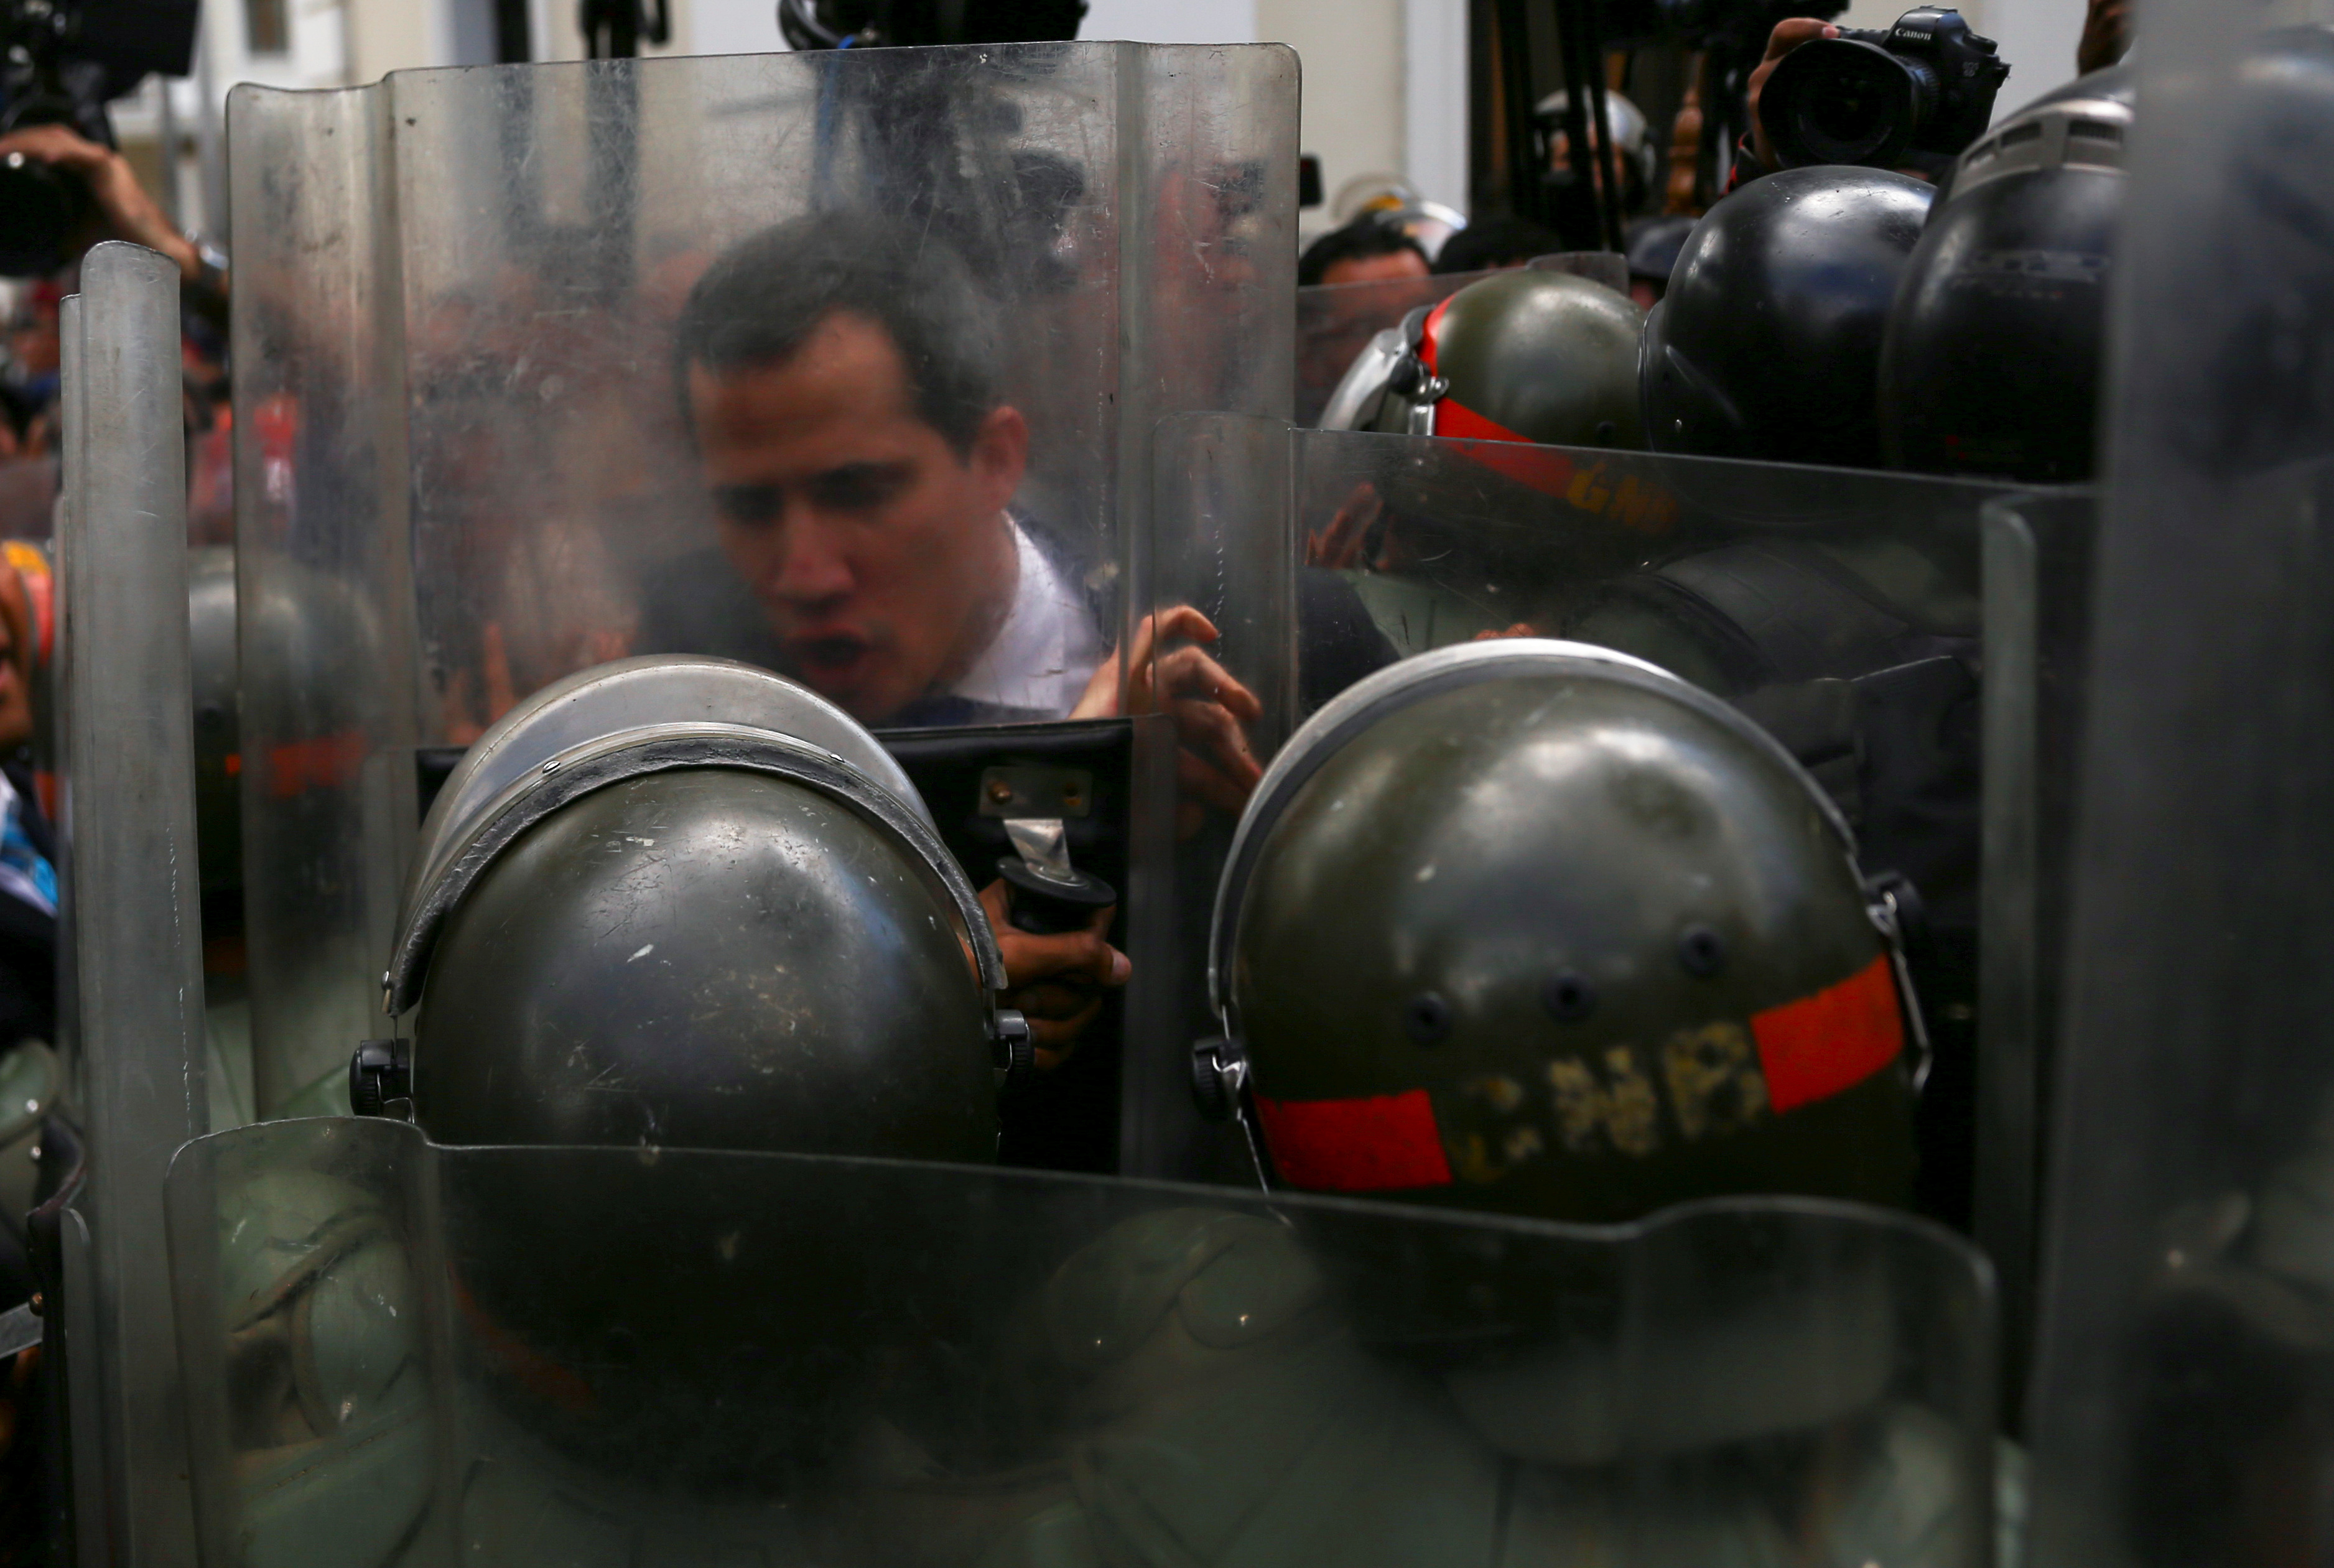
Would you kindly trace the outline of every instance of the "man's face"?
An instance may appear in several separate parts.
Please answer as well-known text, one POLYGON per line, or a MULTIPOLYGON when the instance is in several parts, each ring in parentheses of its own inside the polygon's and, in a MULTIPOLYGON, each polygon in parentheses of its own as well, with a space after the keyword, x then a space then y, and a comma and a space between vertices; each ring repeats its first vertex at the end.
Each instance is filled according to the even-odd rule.
POLYGON ((1321 274, 1324 284, 1345 284, 1408 278, 1423 278, 1431 274, 1429 265, 1419 253, 1405 248, 1390 254, 1359 258, 1348 257, 1331 263, 1321 274))
POLYGON ((705 484, 715 505, 724 553, 761 603, 794 674, 870 725, 959 677, 987 645, 1008 609, 1016 579, 1015 547, 1001 512, 1019 483, 1027 452, 1027 427, 1015 409, 991 409, 968 454, 960 454, 914 409, 900 351, 882 325, 856 313, 836 313, 820 324, 788 360, 720 371, 692 364, 688 388, 705 484))

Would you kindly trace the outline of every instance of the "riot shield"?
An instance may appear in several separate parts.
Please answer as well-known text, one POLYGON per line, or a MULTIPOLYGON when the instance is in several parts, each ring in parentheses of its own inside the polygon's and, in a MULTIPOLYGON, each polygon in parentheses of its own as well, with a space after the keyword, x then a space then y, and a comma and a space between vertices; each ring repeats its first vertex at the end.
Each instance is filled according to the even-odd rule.
POLYGON ((1997 499, 1983 507, 1984 679, 1979 1024, 1982 1055, 1974 1143, 1977 1172, 1971 1229, 1995 1265, 2003 1318, 2005 1422, 2023 1430, 2024 1389, 2030 1361, 2047 1128, 2050 1127, 2069 927, 2084 679, 2090 645, 2090 580, 2099 511, 2097 493, 2085 489, 1997 499))
POLYGON ((1857 1207, 1766 1200, 1691 1207, 1628 1229, 1568 1228, 1117 1180, 863 1160, 607 1149, 440 1149, 400 1124, 323 1120, 253 1126, 189 1145, 170 1180, 171 1225, 207 1560, 283 1564, 390 1559, 416 1563, 1395 1563, 1829 1562, 1977 1565, 1990 1550, 1989 1279, 1972 1249, 1924 1223, 1857 1207))
POLYGON ((2103 518, 2097 546, 2072 888, 2034 1398, 2036 1561, 2052 1565, 2322 1561, 2334 1539, 2326 1482, 2334 1456, 2334 1315, 2329 1306, 2329 965, 2334 715, 2326 525, 2334 418, 2320 365, 2334 312, 2326 258, 2334 191, 2334 35, 2322 27, 2260 28, 2286 7, 2249 14, 2192 0, 2169 0, 2148 10, 2128 202, 2116 263, 2103 518))
MULTIPOLYGON (((1980 1047, 1975 1024, 1981 845, 1979 656, 1989 608, 1982 593, 1980 511, 1999 488, 1963 481, 1646 454, 1346 432, 1277 430, 1264 421, 1199 416, 1162 425, 1157 606, 1196 605, 1223 633, 1210 651, 1256 696, 1261 713, 1248 736, 1260 761, 1307 716, 1375 668, 1460 641, 1525 632, 1593 643, 1646 659, 1733 702, 1782 741, 1831 794, 1856 834, 1863 870, 1908 880, 1925 919, 1909 943, 1934 1059, 1924 1097, 1923 1207, 1942 1218, 1968 1224, 1980 1047)), ((1235 813, 1216 811, 1182 850, 1220 869, 1235 813)), ((1177 929, 1204 946, 1204 918, 1187 915, 1177 929)), ((1202 1008, 1194 1034, 1213 1033, 1202 1008)))
MULTIPOLYGON (((460 748, 526 694, 587 665, 653 651, 725 655, 779 669, 833 696, 869 671, 902 684, 852 707, 862 723, 918 732, 900 753, 980 885, 1009 847, 1005 823, 1044 803, 996 770, 1033 769, 1071 848, 1123 890, 1140 880, 1137 824, 1155 791, 1108 661, 1144 602, 1151 426, 1162 413, 1202 408, 1285 415, 1291 335, 1297 65, 1287 50, 1072 43, 561 64, 409 73, 337 93, 240 89, 232 102, 246 865, 256 1102, 263 1115, 328 1104, 352 1042, 375 1031, 380 977, 419 817, 460 748), (757 584, 783 493, 845 518, 898 501, 897 463, 792 469, 796 489, 712 473, 734 427, 693 389, 701 371, 721 397, 806 343, 781 284, 882 271, 907 284, 851 303, 884 376, 920 376, 894 406, 946 467, 1004 491, 978 508, 979 572, 957 571, 947 552, 898 546, 884 569, 924 596, 858 613, 757 584), (925 626, 956 626, 964 647, 922 648, 925 626)), ((1145 940, 1127 909, 1116 939, 1134 952, 1145 940)))
MULTIPOLYGON (((65 504, 59 533, 60 944, 60 1013, 72 1106, 86 1126, 87 1177, 31 1224, 43 1277, 52 1380, 60 1359, 70 1419, 73 1526, 86 1560, 182 1564, 195 1560, 163 1232, 162 1178, 179 1145, 208 1129, 188 649, 188 580, 177 270, 161 255, 116 242, 90 251, 64 318, 65 504)), ((52 1146, 78 1142, 53 1122, 42 1133, 52 1146)))

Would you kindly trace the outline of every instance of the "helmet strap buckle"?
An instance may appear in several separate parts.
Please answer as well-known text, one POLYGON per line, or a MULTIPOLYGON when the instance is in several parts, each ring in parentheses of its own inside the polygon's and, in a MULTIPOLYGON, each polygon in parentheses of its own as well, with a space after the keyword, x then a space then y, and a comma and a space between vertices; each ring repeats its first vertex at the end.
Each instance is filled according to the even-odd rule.
POLYGON ((1918 925, 1922 919, 1919 899, 1908 880, 1895 872, 1882 872, 1866 880, 1871 919, 1886 941, 1899 1002, 1899 1010, 1914 1054, 1910 1083, 1916 1096, 1924 1091, 1934 1063, 1934 1053, 1905 953, 1906 927, 1918 925))
POLYGON ((352 1111, 357 1116, 387 1118, 410 1121, 412 1118, 410 1045, 405 1039, 390 1038, 362 1041, 350 1061, 348 1090, 352 1111))
POLYGON ((1246 1101, 1250 1073, 1243 1044, 1236 1034, 1228 1034, 1199 1039, 1192 1047, 1191 1085, 1196 1104, 1203 1120, 1217 1126, 1228 1121, 1237 1121, 1248 1143, 1260 1187, 1269 1191, 1273 1186, 1270 1167, 1246 1101))
POLYGON ((1000 1008, 993 1012, 990 1028, 996 1067, 1001 1073, 1013 1075, 1024 1075, 1035 1066, 1033 1032, 1026 1015, 1018 1010, 1000 1008))

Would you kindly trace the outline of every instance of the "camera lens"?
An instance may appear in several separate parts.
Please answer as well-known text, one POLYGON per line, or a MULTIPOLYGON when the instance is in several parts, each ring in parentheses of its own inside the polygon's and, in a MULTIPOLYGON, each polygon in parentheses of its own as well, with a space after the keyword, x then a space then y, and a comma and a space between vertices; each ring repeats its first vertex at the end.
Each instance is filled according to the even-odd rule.
POLYGON ((67 245, 79 213, 79 192, 70 178, 20 152, 0 159, 0 276, 28 276, 52 272, 65 262, 67 245))
POLYGON ((1779 62, 1761 93, 1760 115, 1776 152, 1787 167, 1840 163, 1893 168, 1903 157, 1920 121, 1920 86, 1906 62, 1877 46, 1850 39, 1829 39, 1808 43, 1779 62))

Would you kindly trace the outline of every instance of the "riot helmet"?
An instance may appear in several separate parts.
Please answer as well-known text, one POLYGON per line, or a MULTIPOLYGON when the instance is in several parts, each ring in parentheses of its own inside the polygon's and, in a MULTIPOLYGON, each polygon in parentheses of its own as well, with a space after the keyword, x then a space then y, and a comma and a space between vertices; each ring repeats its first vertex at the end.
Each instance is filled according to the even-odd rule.
POLYGON ((2093 475, 2107 278, 2125 182, 2125 147, 2133 115, 2129 78, 2120 67, 2101 72, 2093 91, 2065 90, 2011 116, 1963 154, 1905 270, 1884 343, 1877 388, 1885 454, 1892 466, 1928 472, 1993 475, 2035 483, 2078 483, 2093 475))
POLYGON ((1322 427, 1587 447, 1640 447, 1644 445, 1635 384, 1635 347, 1643 318, 1625 295, 1588 279, 1557 272, 1524 268, 1483 278, 1378 335, 1348 370, 1324 411, 1322 427))
POLYGON ((426 822, 384 985, 391 1015, 414 1015, 410 1041, 370 1043, 352 1068, 352 1100, 410 1099, 412 1119, 439 1143, 646 1144, 975 1160, 995 1158, 995 1067, 1027 1053, 1026 1026, 992 1005, 1005 977, 994 938, 967 879, 942 846, 916 790, 877 742, 839 708, 785 678, 739 663, 702 658, 635 658, 586 670, 534 694, 483 736, 448 781, 426 822))
POLYGON ((1627 228, 1625 251, 1631 280, 1632 296, 1647 310, 1665 293, 1676 261, 1698 220, 1684 214, 1666 214, 1634 221, 1627 228))
MULTIPOLYGON (((1651 136, 1649 122, 1642 109, 1617 90, 1607 90, 1603 96, 1606 144, 1612 149, 1613 161, 1622 186, 1621 198, 1625 210, 1635 208, 1655 180, 1661 155, 1651 136)), ((1548 155, 1548 178, 1560 192, 1576 179, 1567 147, 1558 139, 1567 135, 1566 116, 1570 103, 1567 91, 1560 89, 1541 99, 1535 109, 1535 121, 1548 155)), ((1593 155, 1589 160, 1592 168, 1602 167, 1599 159, 1593 155)))
POLYGON ((1210 986, 1227 1034, 1199 1047, 1194 1087, 1223 1109, 1243 1095, 1266 1159, 1288 1185, 1579 1221, 1623 1221, 1670 1203, 1727 1193, 1784 1192, 1902 1203, 1913 1175, 1912 1084, 1925 1048, 1898 949, 1895 894, 1865 883, 1848 831, 1824 792, 1773 738, 1728 705, 1644 661, 1577 643, 1518 639, 1461 645, 1399 663, 1355 685, 1315 715, 1287 744, 1249 802, 1230 850, 1211 925, 1210 986))
POLYGON ((1644 422, 1653 447, 1667 452, 1870 467, 1882 460, 1875 402, 1881 344, 1900 278, 1917 241, 1934 194, 1926 183, 1886 171, 1844 165, 1787 170, 1763 177, 1722 200, 1702 217, 1679 254, 1665 296, 1647 318, 1640 364, 1644 422))

